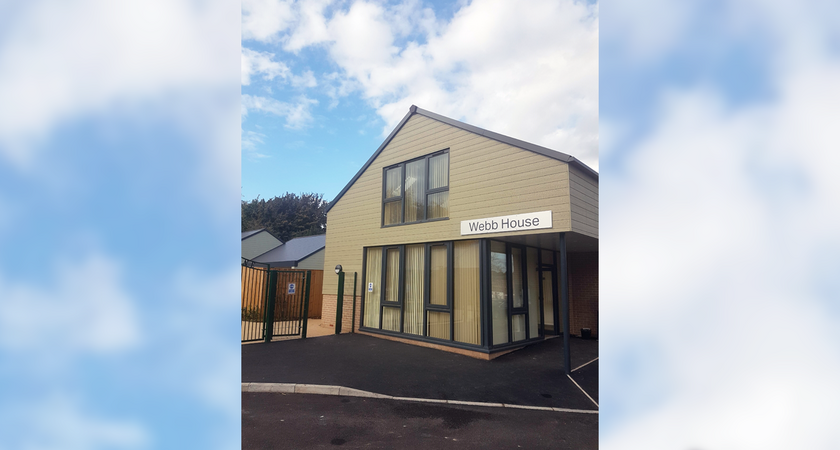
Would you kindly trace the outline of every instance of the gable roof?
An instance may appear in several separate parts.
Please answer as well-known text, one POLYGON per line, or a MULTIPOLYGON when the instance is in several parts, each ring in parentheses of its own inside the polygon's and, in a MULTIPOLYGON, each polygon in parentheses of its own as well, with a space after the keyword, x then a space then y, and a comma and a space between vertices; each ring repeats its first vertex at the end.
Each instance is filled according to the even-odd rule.
POLYGON ((519 148, 570 164, 574 165, 597 179, 599 174, 578 159, 570 155, 484 129, 422 109, 412 104, 407 113, 397 126, 357 173, 330 203, 326 211, 327 213, 349 189, 372 163, 402 128, 412 115, 417 114, 436 120, 457 128, 467 131, 519 148))
POLYGON ((274 248, 254 258, 253 261, 264 263, 268 263, 273 267, 288 267, 295 266, 299 262, 317 252, 325 247, 326 239, 326 235, 318 235, 295 238, 290 240, 284 244, 274 248))
POLYGON ((241 240, 245 241, 244 240, 257 234, 264 231, 279 241, 282 246, 283 242, 283 241, 272 234, 271 232, 264 228, 259 228, 261 229, 246 231, 241 233, 241 240))
POLYGON ((242 240, 243 240, 259 232, 264 230, 264 228, 262 228, 260 229, 242 232, 241 235, 242 240))

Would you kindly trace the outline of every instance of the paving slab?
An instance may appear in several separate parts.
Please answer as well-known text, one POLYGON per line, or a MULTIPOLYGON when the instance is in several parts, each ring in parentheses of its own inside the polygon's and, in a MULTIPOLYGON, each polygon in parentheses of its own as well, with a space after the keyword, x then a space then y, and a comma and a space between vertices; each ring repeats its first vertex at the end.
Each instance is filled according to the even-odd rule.
MULTIPOLYGON (((356 334, 343 334, 311 339, 274 342, 242 346, 242 383, 288 383, 346 387, 395 397, 452 400, 575 409, 596 410, 595 406, 564 373, 561 338, 550 339, 489 361, 480 360, 457 354, 356 334)), ((598 341, 573 338, 570 344, 573 369, 598 357, 598 341)), ((574 372, 572 377, 597 401, 597 361, 574 372)))

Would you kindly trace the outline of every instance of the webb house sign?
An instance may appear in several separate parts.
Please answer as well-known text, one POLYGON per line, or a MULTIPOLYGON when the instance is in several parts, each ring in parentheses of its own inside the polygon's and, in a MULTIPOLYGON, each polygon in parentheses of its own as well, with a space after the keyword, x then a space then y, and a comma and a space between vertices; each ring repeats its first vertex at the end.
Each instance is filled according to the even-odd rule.
POLYGON ((461 221, 461 235, 465 235, 533 230, 538 229, 552 228, 552 215, 551 211, 536 212, 496 217, 461 221))

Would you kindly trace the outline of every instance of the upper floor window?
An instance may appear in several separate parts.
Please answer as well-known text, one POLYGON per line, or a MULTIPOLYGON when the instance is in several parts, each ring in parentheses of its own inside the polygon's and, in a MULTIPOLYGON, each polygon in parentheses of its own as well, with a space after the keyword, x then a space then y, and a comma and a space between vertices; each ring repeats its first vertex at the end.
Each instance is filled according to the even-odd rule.
POLYGON ((449 155, 447 150, 386 168, 385 167, 383 181, 383 209, 382 226, 425 221, 449 217, 448 191, 449 187, 449 155))

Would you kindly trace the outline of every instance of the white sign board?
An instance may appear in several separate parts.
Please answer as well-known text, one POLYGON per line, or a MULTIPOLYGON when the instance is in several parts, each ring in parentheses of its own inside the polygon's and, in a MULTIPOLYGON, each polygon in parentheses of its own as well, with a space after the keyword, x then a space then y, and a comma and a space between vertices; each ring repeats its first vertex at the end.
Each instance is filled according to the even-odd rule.
POLYGON ((295 294, 295 287, 296 289, 295 283, 289 283, 288 285, 288 289, 287 294, 295 294))
POLYGON ((461 221, 461 235, 466 235, 523 231, 541 229, 552 228, 552 211, 537 212, 496 217, 461 221))
POLYGON ((373 282, 369 282, 368 287, 368 292, 373 292, 373 282))

